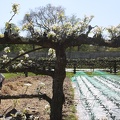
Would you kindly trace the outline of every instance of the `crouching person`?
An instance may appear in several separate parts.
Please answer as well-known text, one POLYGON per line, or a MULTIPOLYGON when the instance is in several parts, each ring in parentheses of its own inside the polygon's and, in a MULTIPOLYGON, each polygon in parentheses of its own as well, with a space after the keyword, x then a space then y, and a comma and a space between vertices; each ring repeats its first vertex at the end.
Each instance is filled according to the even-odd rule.
POLYGON ((0 91, 2 89, 2 85, 5 78, 5 77, 1 72, 0 75, 0 91))
MULTIPOLYGON (((5 76, 4 75, 0 73, 0 91, 2 89, 2 85, 5 78, 5 76)), ((1 100, 0 98, 0 102, 1 104, 1 100)))

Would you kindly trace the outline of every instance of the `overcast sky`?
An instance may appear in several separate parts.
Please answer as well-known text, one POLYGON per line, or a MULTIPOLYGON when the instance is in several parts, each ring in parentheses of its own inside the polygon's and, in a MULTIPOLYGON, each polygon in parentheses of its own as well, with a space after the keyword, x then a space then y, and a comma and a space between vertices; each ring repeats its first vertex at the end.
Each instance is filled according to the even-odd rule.
POLYGON ((40 6, 45 6, 50 3, 51 4, 55 6, 61 6, 65 8, 66 15, 71 15, 75 14, 77 17, 82 18, 83 18, 84 15, 91 16, 89 15, 94 15, 94 17, 91 23, 91 25, 95 25, 107 27, 107 26, 111 26, 111 25, 115 26, 119 24, 120 24, 120 15, 119 11, 120 7, 120 0, 0 0, 1 1, 0 8, 0 28, 4 27, 5 22, 7 22, 10 18, 12 15, 10 12, 12 8, 12 4, 15 3, 21 4, 20 5, 20 7, 19 14, 14 17, 12 21, 14 23, 18 25, 20 24, 18 23, 22 20, 25 13, 29 12, 30 9, 34 9, 40 6))

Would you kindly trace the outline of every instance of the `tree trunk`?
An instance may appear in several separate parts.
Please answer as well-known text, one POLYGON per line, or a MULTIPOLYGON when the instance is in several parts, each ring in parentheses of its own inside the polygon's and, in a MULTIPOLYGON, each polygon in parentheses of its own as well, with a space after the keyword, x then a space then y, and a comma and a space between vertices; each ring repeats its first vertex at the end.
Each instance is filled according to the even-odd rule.
POLYGON ((55 73, 53 79, 53 95, 51 105, 51 111, 50 120, 62 120, 62 111, 63 103, 65 102, 65 98, 63 90, 63 86, 64 80, 66 76, 66 70, 65 72, 66 62, 66 56, 64 48, 60 46, 57 50, 56 48, 56 59, 57 57, 55 67, 55 73))

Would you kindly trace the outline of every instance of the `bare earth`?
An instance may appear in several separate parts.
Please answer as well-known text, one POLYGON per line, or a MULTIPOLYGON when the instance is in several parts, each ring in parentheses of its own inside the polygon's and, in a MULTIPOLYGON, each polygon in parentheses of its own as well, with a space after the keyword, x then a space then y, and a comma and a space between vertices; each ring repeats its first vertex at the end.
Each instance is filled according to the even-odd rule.
MULTIPOLYGON (((37 93, 36 90, 40 82, 45 83, 45 86, 40 90, 42 93, 46 93, 47 95, 51 97, 52 95, 52 78, 48 76, 39 76, 25 77, 21 76, 19 77, 18 77, 10 79, 4 81, 2 89, 1 94, 8 94, 12 95, 27 94, 35 94, 37 93)), ((31 114, 37 117, 39 117, 40 120, 49 120, 49 109, 48 111, 45 107, 48 103, 44 100, 40 100, 36 98, 31 98, 33 99, 27 99, 9 100, 1 100, 0 109, 0 115, 5 115, 10 111, 13 109, 16 109, 18 111, 23 111, 21 112, 27 111, 31 114)), ((66 78, 64 84, 64 90, 66 99, 65 103, 63 107, 63 118, 64 118, 70 114, 72 113, 71 109, 70 109, 73 104, 73 94, 71 90, 72 88, 71 83, 69 78, 66 78)))

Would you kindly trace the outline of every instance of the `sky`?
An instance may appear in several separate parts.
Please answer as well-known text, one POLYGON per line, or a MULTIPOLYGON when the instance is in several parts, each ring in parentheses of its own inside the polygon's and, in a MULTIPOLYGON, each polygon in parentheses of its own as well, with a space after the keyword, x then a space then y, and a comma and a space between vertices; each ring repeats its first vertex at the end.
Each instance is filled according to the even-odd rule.
POLYGON ((94 17, 91 23, 92 26, 96 25, 104 27, 114 26, 118 26, 116 25, 120 24, 120 15, 119 11, 120 7, 120 0, 0 0, 1 4, 0 5, 0 29, 4 27, 5 23, 5 22, 9 21, 12 15, 11 11, 12 9, 12 4, 16 3, 20 4, 20 6, 19 13, 15 16, 11 22, 15 23, 16 25, 20 25, 20 21, 23 19, 24 15, 30 11, 30 9, 34 10, 34 9, 39 7, 42 6, 46 6, 47 4, 51 4, 55 6, 63 6, 61 7, 65 8, 65 12, 67 16, 75 15, 80 18, 82 18, 85 16, 83 15, 89 16, 93 15, 94 17))

